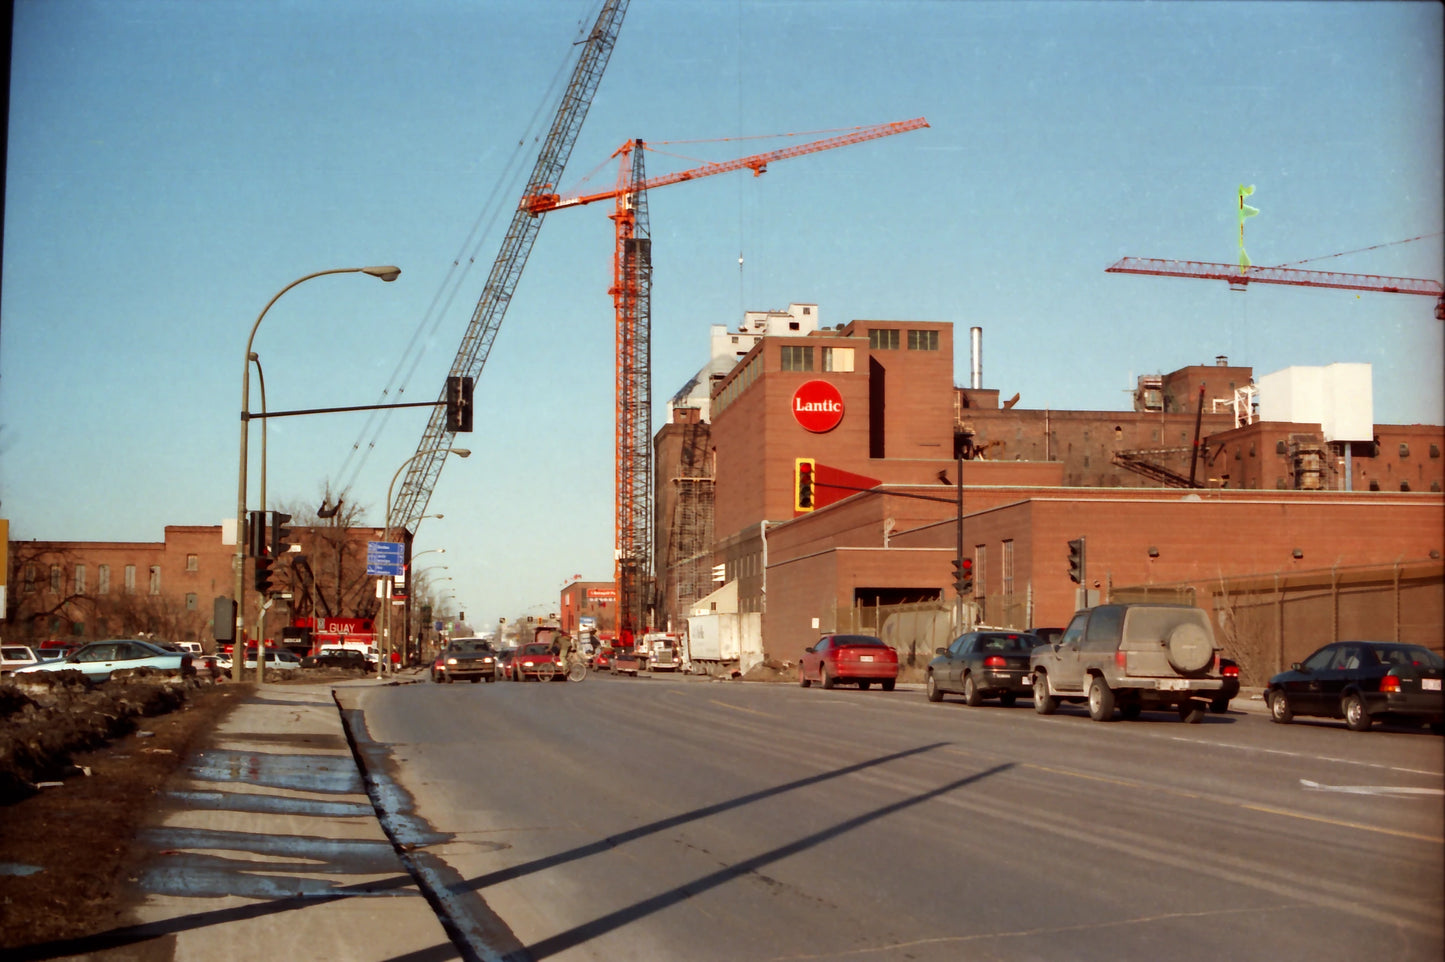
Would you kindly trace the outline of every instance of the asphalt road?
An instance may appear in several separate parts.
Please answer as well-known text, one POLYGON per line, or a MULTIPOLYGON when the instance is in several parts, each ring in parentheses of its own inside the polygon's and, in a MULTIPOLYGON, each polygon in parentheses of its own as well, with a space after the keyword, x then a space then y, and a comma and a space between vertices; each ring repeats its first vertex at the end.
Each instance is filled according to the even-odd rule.
POLYGON ((1264 715, 1235 712, 1187 726, 1169 712, 1101 725, 1073 706, 1043 718, 1025 700, 1013 709, 928 703, 920 691, 803 690, 796 686, 596 676, 581 684, 412 685, 349 691, 353 724, 400 841, 407 846, 473 958, 708 960, 1219 960, 1440 959, 1445 953, 1445 751, 1440 736, 1398 729, 1356 734, 1333 722, 1274 725, 1264 715))

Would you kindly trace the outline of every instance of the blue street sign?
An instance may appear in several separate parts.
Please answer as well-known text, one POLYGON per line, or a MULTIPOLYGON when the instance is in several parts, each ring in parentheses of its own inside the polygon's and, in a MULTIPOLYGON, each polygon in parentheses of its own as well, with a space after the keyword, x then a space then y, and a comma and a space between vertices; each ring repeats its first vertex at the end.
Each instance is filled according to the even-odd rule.
POLYGON ((400 543, 382 542, 371 541, 367 545, 367 575, 398 577, 402 575, 405 559, 405 545, 400 543))

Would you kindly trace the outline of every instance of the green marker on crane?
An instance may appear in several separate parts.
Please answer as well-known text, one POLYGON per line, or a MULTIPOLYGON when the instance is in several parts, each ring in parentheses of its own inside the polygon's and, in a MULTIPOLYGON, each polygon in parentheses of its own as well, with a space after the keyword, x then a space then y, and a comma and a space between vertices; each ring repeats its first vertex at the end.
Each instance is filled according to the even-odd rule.
POLYGON ((1247 186, 1240 183, 1238 191, 1239 223, 1239 268, 1241 275, 1246 272, 1251 263, 1244 246, 1244 225, 1246 219, 1259 213, 1258 209, 1245 203, 1245 198, 1253 194, 1255 188, 1251 185, 1247 186))

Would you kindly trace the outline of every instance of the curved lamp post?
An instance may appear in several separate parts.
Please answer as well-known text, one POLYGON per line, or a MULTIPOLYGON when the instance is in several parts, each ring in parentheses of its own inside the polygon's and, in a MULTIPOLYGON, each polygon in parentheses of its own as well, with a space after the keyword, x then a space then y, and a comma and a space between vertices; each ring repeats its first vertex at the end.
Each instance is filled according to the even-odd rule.
MULTIPOLYGON (((388 578, 388 589, 383 600, 385 606, 384 615, 384 647, 378 659, 378 680, 382 679, 384 670, 388 667, 392 653, 391 634, 391 614, 392 604, 388 578)), ((387 491, 385 526, 383 532, 383 540, 389 540, 392 526, 391 519, 392 495, 395 483, 409 464, 423 456, 429 456, 433 452, 419 451, 403 462, 394 474, 387 491)), ((446 448, 443 453, 456 455, 466 459, 471 453, 469 449, 461 448, 446 448)))
MULTIPOLYGON (((243 376, 240 419, 241 420, 237 514, 234 593, 236 609, 233 631, 233 679, 239 682, 243 677, 245 642, 244 631, 245 561, 246 541, 245 535, 246 511, 250 368, 253 358, 252 347, 257 330, 265 315, 281 296, 303 282, 325 275, 344 273, 364 273, 387 282, 395 280, 401 272, 395 265, 324 270, 303 276, 285 286, 272 297, 262 310, 250 330, 243 355, 243 376)), ((263 676, 264 656, 264 639, 258 637, 257 682, 261 682, 263 676)))

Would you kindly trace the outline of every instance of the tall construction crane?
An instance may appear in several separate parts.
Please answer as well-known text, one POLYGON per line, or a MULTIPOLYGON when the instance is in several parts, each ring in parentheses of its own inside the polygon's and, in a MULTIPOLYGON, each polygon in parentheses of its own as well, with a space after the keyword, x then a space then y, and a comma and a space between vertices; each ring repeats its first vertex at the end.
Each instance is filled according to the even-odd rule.
POLYGON ((1424 279, 1302 270, 1285 267, 1262 267, 1180 260, 1126 257, 1105 269, 1109 273, 1137 274, 1223 280, 1236 290, 1245 290, 1250 283, 1277 284, 1374 292, 1424 295, 1437 297, 1435 317, 1445 321, 1445 289, 1440 281, 1424 279))
MULTIPOLYGON (((531 197, 559 181, 614 47, 629 0, 606 0, 586 40, 522 196, 531 197)), ((522 208, 515 213, 448 375, 476 378, 484 366, 542 222, 535 212, 522 208)), ((452 443, 446 417, 446 391, 444 387, 415 453, 408 463, 405 479, 389 510, 393 525, 410 532, 422 518, 452 443)))
POLYGON ((651 255, 646 193, 649 189, 743 169, 760 176, 772 162, 912 131, 928 125, 923 118, 857 128, 837 136, 649 178, 645 177, 643 155, 647 143, 639 139, 626 142, 612 155, 620 160, 616 187, 601 192, 566 196, 546 191, 524 196, 520 210, 533 215, 614 199, 615 242, 611 294, 614 301, 616 336, 615 400, 616 441, 615 452, 617 632, 625 644, 647 623, 646 611, 653 538, 650 357, 650 311, 651 255))

